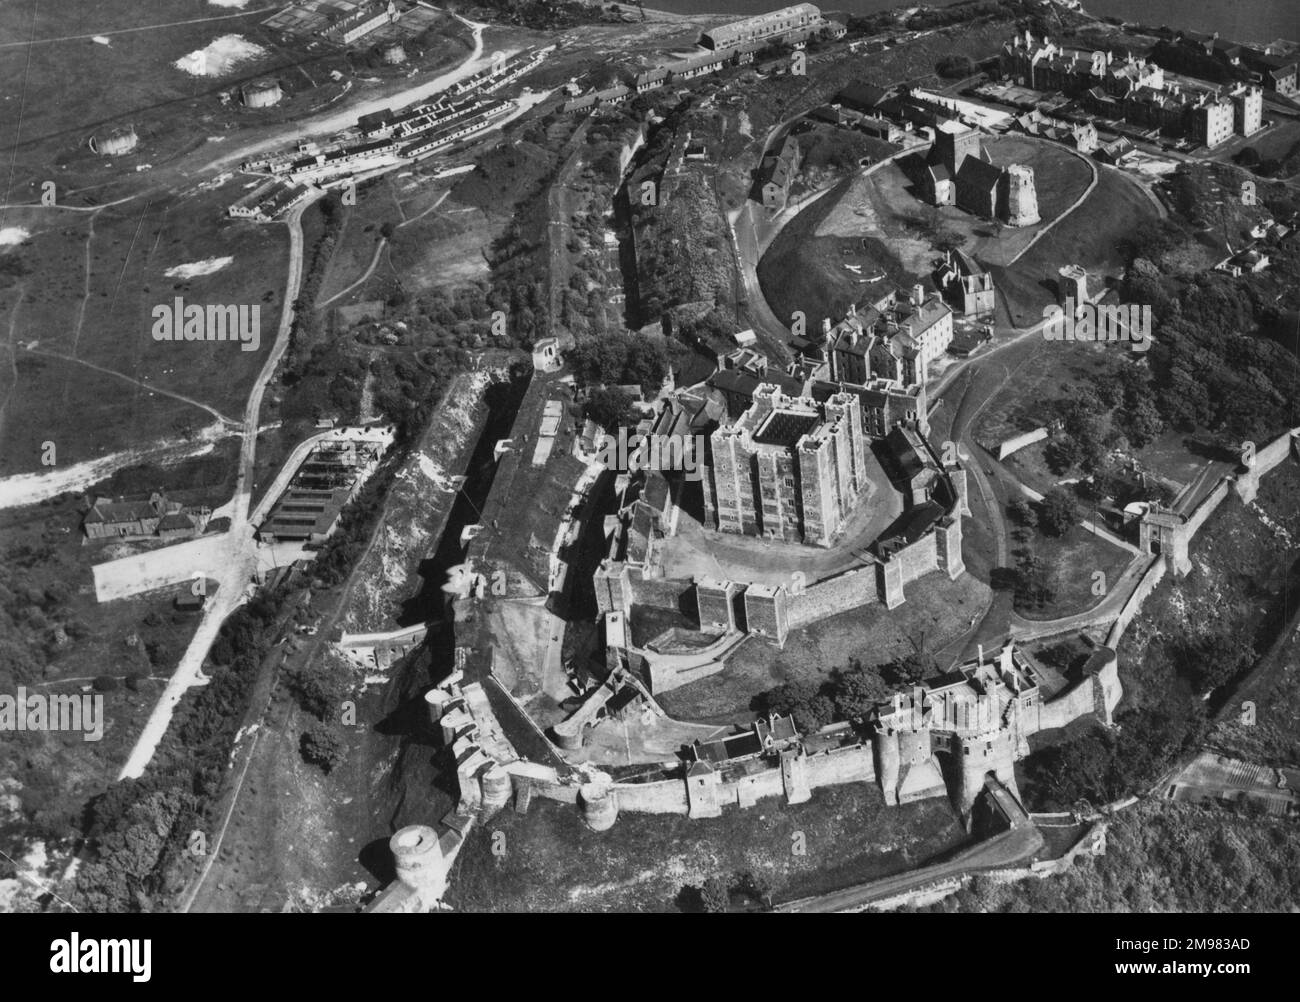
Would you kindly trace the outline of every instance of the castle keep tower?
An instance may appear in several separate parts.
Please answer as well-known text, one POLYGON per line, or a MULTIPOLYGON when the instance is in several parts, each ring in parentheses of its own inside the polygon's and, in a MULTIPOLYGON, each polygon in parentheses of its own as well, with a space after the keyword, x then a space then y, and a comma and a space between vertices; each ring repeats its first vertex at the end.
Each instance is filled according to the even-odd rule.
POLYGON ((1014 164, 1006 167, 999 182, 999 215, 1009 226, 1018 227, 1033 225, 1040 221, 1033 168, 1024 165, 1014 164))

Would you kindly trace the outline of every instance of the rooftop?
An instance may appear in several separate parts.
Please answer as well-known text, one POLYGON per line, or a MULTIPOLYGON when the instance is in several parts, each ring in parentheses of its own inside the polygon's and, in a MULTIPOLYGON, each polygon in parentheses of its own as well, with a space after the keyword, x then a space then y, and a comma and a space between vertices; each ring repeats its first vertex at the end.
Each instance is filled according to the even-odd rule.
POLYGON ((792 447, 806 434, 810 433, 822 420, 817 414, 777 410, 771 413, 754 437, 754 441, 759 444, 792 447))

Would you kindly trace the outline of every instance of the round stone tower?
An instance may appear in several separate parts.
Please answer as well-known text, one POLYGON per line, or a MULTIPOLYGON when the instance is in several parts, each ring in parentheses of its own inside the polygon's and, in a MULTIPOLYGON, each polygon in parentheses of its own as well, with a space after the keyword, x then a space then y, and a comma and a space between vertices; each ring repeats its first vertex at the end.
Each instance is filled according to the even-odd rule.
POLYGON ((880 727, 873 735, 873 744, 876 761, 876 773, 886 804, 896 804, 900 760, 897 734, 892 728, 880 727))
POLYGON ((439 725, 448 703, 452 698, 451 694, 439 688, 434 688, 425 693, 424 698, 428 714, 429 721, 435 733, 442 734, 439 725))
POLYGON ((1037 224, 1040 220, 1033 168, 1025 165, 1013 164, 1005 168, 1005 181, 1007 188, 1005 220, 1008 226, 1019 227, 1037 224))
POLYGON ((441 849, 436 832, 430 827, 422 825, 412 825, 401 829, 391 837, 389 845, 395 861, 397 879, 403 884, 421 893, 427 903, 440 899, 446 890, 446 873, 441 849))
POLYGON ((500 764, 494 762, 481 776, 483 818, 486 819, 501 810, 508 803, 512 789, 511 775, 500 764))
POLYGON ((579 802, 584 822, 594 831, 605 831, 612 827, 617 819, 618 809, 615 796, 607 784, 590 782, 582 785, 579 791, 579 802))

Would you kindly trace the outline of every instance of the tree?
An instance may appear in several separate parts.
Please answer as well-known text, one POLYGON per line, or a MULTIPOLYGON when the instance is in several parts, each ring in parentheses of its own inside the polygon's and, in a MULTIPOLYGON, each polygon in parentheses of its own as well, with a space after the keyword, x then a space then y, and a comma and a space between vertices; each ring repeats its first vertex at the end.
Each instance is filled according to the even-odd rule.
POLYGON ((286 685, 300 707, 322 721, 335 718, 350 688, 347 678, 342 670, 311 664, 289 669, 285 675, 286 685))
POLYGON ((716 876, 706 879, 701 888, 701 901, 706 912, 715 913, 728 912, 730 905, 730 892, 725 882, 716 876))
POLYGON ((594 390, 589 393, 584 409, 584 416, 612 433, 622 426, 630 426, 636 422, 636 414, 632 399, 626 392, 617 387, 608 387, 594 390))
POLYGON ((771 899, 774 888, 774 883, 772 879, 767 873, 760 871, 747 871, 739 876, 738 883, 752 897, 769 909, 773 906, 771 899))
POLYGON ((899 685, 915 685, 921 683, 927 677, 937 674, 938 667, 934 657, 923 649, 918 649, 893 662, 887 669, 893 681, 899 685))
POLYGON ((1149 397, 1140 397, 1124 412, 1124 425, 1127 438, 1135 448, 1142 448, 1164 432, 1164 423, 1154 402, 1149 397))
POLYGON ((803 733, 812 733, 830 723, 834 716, 835 706, 830 697, 822 692, 821 686, 812 681, 800 680, 786 683, 769 691, 763 698, 764 707, 768 712, 793 716, 796 727, 803 733))
POLYGON ((305 762, 318 765, 328 774, 346 758, 347 745, 338 729, 330 724, 313 721, 303 733, 300 740, 300 752, 305 762))
POLYGON ((940 59, 936 65, 936 72, 941 76, 951 79, 958 79, 970 76, 976 71, 976 64, 969 56, 961 55, 951 55, 940 59))
POLYGON ((888 697, 890 689, 877 671, 855 666, 838 674, 835 681, 834 702, 838 716, 844 719, 862 718, 888 697))
POLYGON ((1037 513, 1026 497, 1017 497, 1011 501, 1008 507, 1009 512, 1014 521, 1019 525, 1029 529, 1035 529, 1038 524, 1038 517, 1037 513))
POLYGON ((1055 487, 1045 495, 1041 505, 1041 524, 1046 532, 1054 536, 1063 536, 1079 519, 1078 504, 1073 494, 1061 487, 1055 487))

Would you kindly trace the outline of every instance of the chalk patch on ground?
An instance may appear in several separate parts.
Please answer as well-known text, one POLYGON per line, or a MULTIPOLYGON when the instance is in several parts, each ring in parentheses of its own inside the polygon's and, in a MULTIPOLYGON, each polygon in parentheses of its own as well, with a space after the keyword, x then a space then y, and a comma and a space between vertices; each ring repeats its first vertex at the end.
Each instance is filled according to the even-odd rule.
POLYGON ((215 77, 227 74, 238 65, 266 54, 266 50, 236 34, 230 34, 216 38, 204 48, 196 50, 178 59, 174 64, 179 69, 193 76, 204 76, 215 77))
POLYGON ((241 9, 247 6, 248 0, 208 0, 209 4, 217 7, 234 8, 241 9))
POLYGON ((165 277, 187 279, 212 274, 222 269, 234 261, 232 256, 214 257, 195 262, 175 266, 164 271, 165 277))
POLYGON ((22 243, 30 236, 30 232, 22 227, 11 226, 0 229, 0 246, 16 245, 22 243))
POLYGON ((418 463, 420 470, 439 490, 449 489, 450 483, 443 469, 435 460, 424 454, 419 454, 418 463))

